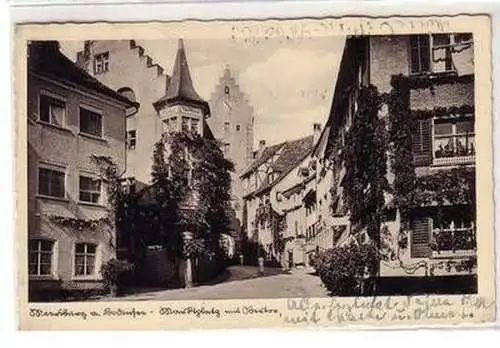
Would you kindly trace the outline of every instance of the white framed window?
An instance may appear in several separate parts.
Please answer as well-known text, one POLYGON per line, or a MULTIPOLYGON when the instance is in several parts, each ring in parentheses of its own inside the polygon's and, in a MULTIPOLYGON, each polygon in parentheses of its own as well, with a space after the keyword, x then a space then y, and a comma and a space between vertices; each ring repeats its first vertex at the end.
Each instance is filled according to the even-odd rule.
POLYGON ((96 265, 97 249, 97 245, 92 243, 75 243, 74 264, 74 276, 91 276, 96 274, 96 265))
POLYGON ((177 122, 177 117, 171 117, 173 118, 169 118, 163 121, 163 132, 166 133, 171 133, 176 132, 178 131, 177 122))
POLYGON ((106 72, 109 71, 109 52, 104 52, 102 53, 96 54, 94 57, 94 73, 97 74, 101 74, 106 72))
POLYGON ((94 177, 83 175, 79 175, 79 201, 89 203, 97 204, 101 203, 102 187, 102 181, 99 179, 94 177))
POLYGON ((135 194, 136 192, 136 182, 134 177, 128 177, 130 178, 123 179, 121 182, 122 187, 122 191, 127 194, 135 194))
POLYGON ((29 260, 28 265, 29 271, 29 275, 40 276, 45 276, 52 275, 53 271, 54 242, 55 241, 43 239, 30 239, 29 242, 29 260))
POLYGON ((137 138, 137 134, 136 130, 129 130, 127 133, 126 142, 127 140, 127 149, 130 150, 135 150, 136 146, 137 138))
POLYGON ((472 116, 467 118, 451 119, 435 119, 433 127, 433 155, 435 164, 451 164, 472 161, 475 159, 475 144, 474 121, 472 116))
POLYGON ((66 194, 65 185, 66 177, 65 168, 57 166, 48 165, 40 164, 38 170, 38 194, 42 196, 52 197, 59 198, 65 198, 66 194))
POLYGON ((90 107, 80 106, 79 110, 80 128, 80 132, 84 134, 90 135, 95 137, 102 138, 103 133, 102 114, 96 110, 90 107))
POLYGON ((200 134, 200 123, 198 119, 193 118, 192 120, 191 118, 191 129, 194 133, 199 134, 200 134))
POLYGON ((229 143, 225 143, 223 149, 224 156, 225 155, 229 155, 230 151, 230 145, 229 143))
POLYGON ((458 57, 473 45, 473 39, 472 34, 462 33, 460 34, 452 34, 414 35, 410 36, 411 57, 410 64, 410 72, 413 74, 432 72, 449 72, 454 71, 458 68, 455 63, 462 64, 462 59, 458 57))
POLYGON ((181 127, 182 131, 189 131, 190 129, 190 118, 188 117, 182 117, 182 123, 181 127))
POLYGON ((65 126, 66 108, 66 101, 61 97, 42 91, 39 97, 39 121, 56 126, 63 127, 65 126))
POLYGON ((476 250, 476 237, 475 216, 468 207, 456 207, 447 207, 442 210, 440 214, 435 213, 431 215, 432 232, 439 251, 442 252, 449 252, 454 253, 458 251, 476 250))

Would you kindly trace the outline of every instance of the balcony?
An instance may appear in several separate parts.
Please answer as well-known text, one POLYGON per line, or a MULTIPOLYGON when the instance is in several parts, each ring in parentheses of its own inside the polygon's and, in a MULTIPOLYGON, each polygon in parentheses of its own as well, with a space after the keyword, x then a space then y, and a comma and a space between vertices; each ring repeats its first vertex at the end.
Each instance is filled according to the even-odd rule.
POLYGON ((446 165, 469 164, 473 164, 475 161, 475 139, 473 134, 466 134, 464 135, 457 135, 435 136, 434 141, 434 156, 433 165, 446 165))
POLYGON ((469 227, 465 228, 433 229, 433 235, 436 249, 433 253, 433 257, 466 256, 470 256, 475 254, 476 246, 476 231, 474 227, 469 227))

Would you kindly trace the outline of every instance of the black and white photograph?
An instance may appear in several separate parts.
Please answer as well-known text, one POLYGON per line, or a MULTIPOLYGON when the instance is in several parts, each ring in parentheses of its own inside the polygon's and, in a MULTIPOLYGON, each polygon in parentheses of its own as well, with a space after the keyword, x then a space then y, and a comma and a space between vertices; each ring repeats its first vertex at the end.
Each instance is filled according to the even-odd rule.
POLYGON ((27 276, 30 302, 168 301, 246 299, 313 298, 478 294, 475 98, 474 37, 471 32, 256 38, 252 40, 179 38, 162 40, 36 40, 27 42, 27 227, 27 276))

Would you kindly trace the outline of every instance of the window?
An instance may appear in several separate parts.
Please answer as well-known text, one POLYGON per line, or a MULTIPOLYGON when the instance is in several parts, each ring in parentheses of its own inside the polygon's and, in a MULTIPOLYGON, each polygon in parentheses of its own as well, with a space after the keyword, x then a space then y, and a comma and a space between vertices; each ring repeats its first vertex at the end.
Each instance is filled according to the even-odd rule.
POLYGON ((230 123, 229 122, 225 122, 224 125, 224 130, 226 133, 229 132, 230 127, 230 123))
POLYGON ((410 37, 411 53, 411 73, 426 72, 430 70, 430 50, 429 35, 414 35, 410 37))
POLYGON ((29 275, 48 275, 52 274, 52 265, 53 249, 54 243, 53 241, 45 240, 37 239, 39 240, 29 240, 29 275))
POLYGON ((432 222, 433 236, 437 244, 438 250, 443 251, 470 250, 475 249, 476 245, 476 240, 474 224, 474 215, 469 207, 450 207, 448 208, 443 208, 440 214, 437 213, 433 215, 432 222))
POLYGON ((98 137, 102 137, 102 115, 96 112, 87 109, 80 106, 80 132, 86 134, 98 137))
POLYGON ((228 155, 230 151, 230 145, 231 144, 228 143, 224 144, 223 154, 224 153, 226 155, 228 155))
POLYGON ((109 52, 103 52, 105 53, 96 54, 94 57, 94 73, 97 74, 101 74, 105 72, 109 71, 109 52))
POLYGON ((126 194, 134 194, 136 191, 136 187, 135 178, 133 177, 129 178, 127 178, 121 181, 122 188, 122 192, 123 192, 126 194))
POLYGON ((58 126, 64 126, 64 121, 66 109, 66 105, 64 101, 42 94, 40 97, 39 105, 40 109, 39 120, 43 122, 58 126))
POLYGON ((236 131, 238 131, 239 132, 241 127, 240 127, 239 123, 237 126, 236 124, 236 131))
POLYGON ((171 132, 176 132, 177 130, 177 120, 176 116, 165 121, 166 123, 166 131, 171 132))
POLYGON ((79 201, 86 202, 98 204, 100 202, 101 192, 101 181, 102 180, 84 176, 79 176, 79 201))
POLYGON ((473 42, 471 34, 437 34, 433 35, 414 35, 410 37, 411 53, 411 73, 440 72, 447 72, 461 70, 462 66, 465 61, 463 56, 461 57, 462 53, 472 46, 473 42))
POLYGON ((60 170, 45 168, 39 168, 38 194, 52 197, 65 198, 65 174, 64 170, 60 169, 60 170))
POLYGON ((228 95, 229 95, 230 91, 228 86, 226 86, 225 89, 225 94, 228 95))
POLYGON ((191 129, 194 133, 199 134, 200 134, 200 123, 198 119, 193 119, 195 118, 191 119, 191 129))
POLYGON ((189 131, 190 129, 190 119, 187 117, 183 117, 182 120, 182 131, 189 131))
POLYGON ((127 149, 131 150, 135 150, 137 137, 136 134, 136 130, 131 130, 127 132, 127 149))
POLYGON ((472 119, 461 119, 457 120, 434 120, 434 156, 435 162, 444 162, 460 160, 470 160, 474 158, 475 152, 474 123, 472 119))
POLYGON ((95 267, 96 253, 97 247, 95 244, 85 243, 77 243, 75 246, 75 267, 74 271, 76 276, 84 276, 93 275, 95 272, 95 267))

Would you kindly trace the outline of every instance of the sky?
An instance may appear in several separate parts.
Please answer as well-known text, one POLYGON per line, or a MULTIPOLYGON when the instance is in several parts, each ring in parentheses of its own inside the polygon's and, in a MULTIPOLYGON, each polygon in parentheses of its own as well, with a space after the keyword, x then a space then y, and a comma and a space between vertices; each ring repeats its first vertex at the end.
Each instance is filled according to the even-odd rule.
MULTIPOLYGON (((228 66, 234 74, 238 83, 254 110, 255 123, 254 136, 254 146, 258 145, 259 140, 265 140, 267 145, 306 136, 312 133, 313 123, 318 122, 324 125, 328 116, 345 39, 345 37, 316 37, 308 39, 271 39, 258 42, 246 42, 234 40, 183 40, 194 86, 200 96, 208 100, 219 80, 224 68, 228 66)), ((143 46, 146 52, 154 61, 162 66, 167 74, 171 75, 177 48, 177 40, 147 41, 137 40, 137 44, 143 46)), ((70 59, 75 60, 77 51, 83 49, 83 43, 63 41, 60 48, 70 59)))

